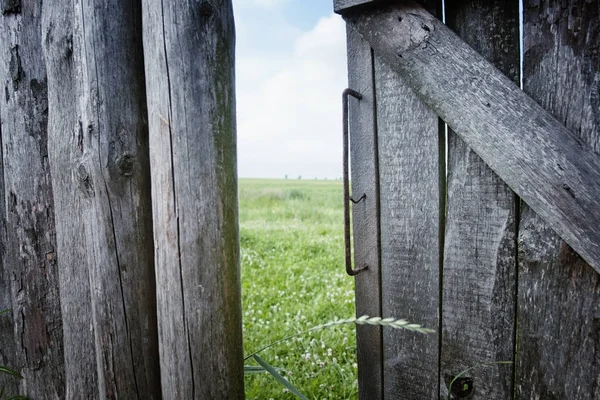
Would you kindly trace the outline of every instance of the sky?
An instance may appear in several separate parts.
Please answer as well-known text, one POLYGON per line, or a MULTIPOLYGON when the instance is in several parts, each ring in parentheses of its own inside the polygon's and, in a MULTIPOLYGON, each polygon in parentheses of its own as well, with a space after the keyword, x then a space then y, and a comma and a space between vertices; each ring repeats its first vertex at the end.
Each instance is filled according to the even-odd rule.
POLYGON ((236 77, 238 152, 238 173, 240 177, 283 178, 286 174, 291 179, 338 178, 342 175, 341 106, 341 94, 347 84, 345 25, 342 19, 332 11, 333 0, 233 0, 236 29, 236 77))

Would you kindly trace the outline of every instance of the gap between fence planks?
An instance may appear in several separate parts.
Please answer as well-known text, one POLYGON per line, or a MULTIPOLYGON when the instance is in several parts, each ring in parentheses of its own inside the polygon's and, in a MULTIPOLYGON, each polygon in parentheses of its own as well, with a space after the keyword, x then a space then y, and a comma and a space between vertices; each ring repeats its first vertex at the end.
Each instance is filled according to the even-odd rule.
POLYGON ((486 163, 573 248, 598 271, 600 270, 600 156, 594 153, 561 124, 441 22, 415 3, 408 2, 402 5, 368 8, 359 13, 348 13, 343 17, 413 89, 486 163))

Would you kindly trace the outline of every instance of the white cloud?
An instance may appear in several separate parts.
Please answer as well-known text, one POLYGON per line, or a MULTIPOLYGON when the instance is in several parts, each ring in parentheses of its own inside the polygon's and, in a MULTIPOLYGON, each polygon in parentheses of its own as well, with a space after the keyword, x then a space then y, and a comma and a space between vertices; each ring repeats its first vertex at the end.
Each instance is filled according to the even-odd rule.
POLYGON ((286 173, 291 177, 302 176, 308 178, 336 177, 341 176, 341 93, 347 84, 345 34, 345 24, 339 16, 333 15, 322 18, 312 30, 302 34, 291 44, 293 51, 288 59, 256 56, 245 54, 238 58, 238 79, 237 84, 238 108, 238 154, 239 174, 243 177, 283 177, 286 173))

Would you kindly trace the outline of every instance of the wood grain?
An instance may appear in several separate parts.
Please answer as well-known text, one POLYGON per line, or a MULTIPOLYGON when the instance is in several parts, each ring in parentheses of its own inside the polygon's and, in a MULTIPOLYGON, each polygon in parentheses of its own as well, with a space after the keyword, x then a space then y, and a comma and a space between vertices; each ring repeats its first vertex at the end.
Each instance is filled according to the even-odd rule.
POLYGON ((345 15, 346 19, 388 64, 392 66, 409 85, 492 169, 568 243, 597 270, 600 270, 600 189, 600 156, 595 154, 559 122, 525 94, 512 82, 440 22, 415 3, 407 3, 403 5, 384 6, 358 13, 345 15))
POLYGON ((107 398, 152 399, 160 397, 160 388, 155 303, 149 163, 141 34, 141 8, 139 2, 106 1, 101 3, 61 0, 43 5, 42 31, 48 78, 49 125, 48 150, 55 200, 61 303, 63 317, 67 399, 103 399, 107 398))
MULTIPOLYGON (((376 6, 379 4, 383 4, 387 1, 389 4, 390 0, 333 0, 334 12, 341 14, 357 11, 352 9, 358 6, 376 6)), ((441 2, 438 0, 419 0, 418 2, 434 15, 439 15, 441 19, 441 2)))
POLYGON ((231 0, 214 0, 201 2, 145 0, 143 4, 144 48, 150 135, 154 228, 162 388, 163 399, 243 399, 244 393, 238 231, 234 70, 234 22, 231 0))
MULTIPOLYGON (((355 266, 359 268, 365 265, 369 268, 355 277, 355 293, 356 315, 381 316, 381 294, 379 200, 377 142, 375 119, 375 103, 373 61, 371 47, 352 29, 348 27, 347 32, 349 86, 363 95, 360 101, 350 98, 349 116, 352 196, 357 199, 366 194, 366 198, 357 204, 353 204, 352 216, 355 266)), ((382 329, 376 326, 357 326, 357 342, 359 399, 378 400, 383 399, 382 329)))
POLYGON ((333 0, 333 2, 334 12, 339 13, 343 12, 350 8, 360 5, 372 3, 378 0, 333 0))
MULTIPOLYGON (((385 317, 405 318, 411 321, 439 331, 439 233, 440 215, 438 119, 434 112, 421 102, 401 77, 379 58, 375 56, 375 78, 376 90, 381 213, 381 242, 382 310, 385 317)), ((438 338, 437 334, 419 335, 390 329, 383 332, 384 384, 385 399, 421 399, 438 397, 438 338)))
POLYGON ((12 297, 12 313, 15 317, 9 332, 2 332, 15 342, 9 347, 1 346, 3 352, 14 350, 14 355, 7 361, 0 363, 19 370, 24 378, 19 391, 9 390, 12 395, 21 394, 36 399, 55 399, 64 397, 65 386, 62 329, 53 198, 47 147, 47 129, 48 107, 46 70, 43 61, 42 39, 39 27, 41 20, 41 1, 24 2, 17 10, 5 4, 0 12, 0 80, 3 89, 0 104, 2 161, 5 190, 2 200, 2 219, 6 214, 5 237, 5 250, 2 255, 6 275, 4 279, 10 279, 13 283, 5 282, 0 289, 3 297, 12 297))
MULTIPOLYGON (((519 230, 519 281, 518 364, 517 397, 521 399, 600 399, 600 275, 575 253, 531 208, 524 206, 519 230)), ((600 2, 571 0, 567 1, 526 1, 524 5, 524 90, 573 132, 577 135, 583 147, 598 154, 600 149, 600 2)))
MULTIPOLYGON (((4 366, 17 365, 16 360, 16 345, 12 307, 12 285, 9 271, 4 268, 4 260, 6 252, 6 243, 7 239, 6 224, 6 210, 4 198, 5 191, 4 180, 4 174, 0 172, 0 365, 4 366)), ((18 382, 4 374, 0 374, 0 388, 4 387, 7 393, 18 393, 18 382)), ((3 152, 2 137, 2 125, 0 120, 0 161, 3 152)), ((0 103, 0 113, 2 108, 2 103, 0 103)))
MULTIPOLYGON (((448 149, 448 198, 443 275, 441 397, 446 398, 448 394, 447 388, 453 376, 468 368, 481 363, 513 360, 516 290, 516 198, 510 188, 450 129, 448 149)), ((446 24, 473 48, 515 82, 519 82, 519 7, 517 1, 446 0, 446 24)), ((513 365, 498 365, 474 370, 462 377, 473 381, 464 392, 458 383, 452 387, 452 394, 472 393, 468 399, 511 399, 513 392, 513 365)))

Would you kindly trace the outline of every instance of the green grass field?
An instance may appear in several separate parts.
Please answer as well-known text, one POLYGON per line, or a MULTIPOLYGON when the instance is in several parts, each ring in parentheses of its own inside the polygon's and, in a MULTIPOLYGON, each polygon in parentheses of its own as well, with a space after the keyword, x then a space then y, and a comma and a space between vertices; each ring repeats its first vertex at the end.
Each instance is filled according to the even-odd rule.
MULTIPOLYGON (((337 317, 346 318, 354 315, 354 302, 353 279, 345 274, 343 262, 343 209, 341 181, 273 180, 239 179, 242 284, 243 294, 244 347, 247 354, 290 334, 327 322, 337 317)), ((272 365, 283 369, 285 377, 310 399, 357 399, 355 335, 354 326, 348 326, 314 332, 281 344, 260 353, 261 357, 272 365)), ((246 375, 246 398, 251 399, 295 399, 293 395, 289 393, 268 374, 246 375)))

